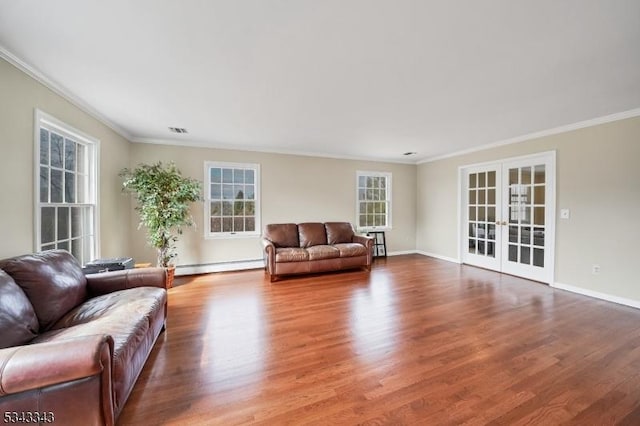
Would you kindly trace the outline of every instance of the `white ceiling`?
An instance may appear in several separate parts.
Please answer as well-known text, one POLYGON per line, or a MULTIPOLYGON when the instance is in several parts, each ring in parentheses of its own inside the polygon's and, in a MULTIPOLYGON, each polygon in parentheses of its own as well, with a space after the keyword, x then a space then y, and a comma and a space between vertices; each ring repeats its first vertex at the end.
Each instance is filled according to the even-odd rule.
POLYGON ((0 53, 27 68, 119 130, 132 141, 167 141, 230 148, 415 162, 640 108, 640 1, 636 0, 441 0, 110 0, 0 0, 0 53), (187 136, 169 133, 168 126, 188 128, 187 136), (419 153, 412 157, 402 157, 407 150, 419 153))

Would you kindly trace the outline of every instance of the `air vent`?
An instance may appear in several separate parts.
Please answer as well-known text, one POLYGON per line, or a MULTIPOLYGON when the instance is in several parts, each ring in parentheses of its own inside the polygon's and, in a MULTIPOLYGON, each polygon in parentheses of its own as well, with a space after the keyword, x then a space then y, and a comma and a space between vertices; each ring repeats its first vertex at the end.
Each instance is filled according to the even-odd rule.
POLYGON ((402 154, 405 156, 410 156, 415 155, 418 153, 416 152, 406 152, 402 154))
POLYGON ((189 133, 188 132, 186 128, 174 127, 169 127, 169 130, 174 133, 183 134, 189 133))

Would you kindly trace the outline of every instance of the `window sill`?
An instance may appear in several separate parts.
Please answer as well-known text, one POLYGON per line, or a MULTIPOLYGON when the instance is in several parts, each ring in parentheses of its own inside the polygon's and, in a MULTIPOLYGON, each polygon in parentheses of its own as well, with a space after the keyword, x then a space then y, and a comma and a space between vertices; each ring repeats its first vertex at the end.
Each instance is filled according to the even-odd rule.
POLYGON ((388 231, 392 230, 392 227, 391 226, 386 226, 388 227, 365 227, 357 228, 357 231, 360 232, 366 233, 367 232, 386 231, 388 231))

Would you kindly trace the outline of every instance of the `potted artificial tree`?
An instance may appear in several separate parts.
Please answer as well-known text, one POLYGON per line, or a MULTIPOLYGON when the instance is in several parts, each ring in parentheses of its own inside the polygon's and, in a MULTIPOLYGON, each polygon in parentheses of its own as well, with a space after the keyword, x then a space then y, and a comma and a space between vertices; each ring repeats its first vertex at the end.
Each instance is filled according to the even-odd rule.
POLYGON ((172 262, 177 255, 175 243, 184 226, 190 226, 194 224, 189 208, 192 202, 202 200, 200 182, 188 177, 184 177, 173 163, 165 165, 160 162, 150 165, 142 164, 134 169, 124 168, 119 175, 124 178, 122 191, 134 193, 138 204, 136 208, 140 216, 139 228, 144 226, 147 230, 148 243, 157 250, 157 265, 167 269, 167 287, 172 285, 175 266, 172 262))

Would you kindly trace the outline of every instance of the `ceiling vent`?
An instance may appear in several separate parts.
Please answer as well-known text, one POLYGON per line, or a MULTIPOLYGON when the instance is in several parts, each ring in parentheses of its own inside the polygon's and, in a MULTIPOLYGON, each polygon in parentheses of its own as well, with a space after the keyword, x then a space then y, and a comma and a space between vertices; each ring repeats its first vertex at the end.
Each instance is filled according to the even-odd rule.
POLYGON ((186 128, 174 127, 169 127, 169 130, 174 133, 183 134, 189 133, 188 132, 186 128))

